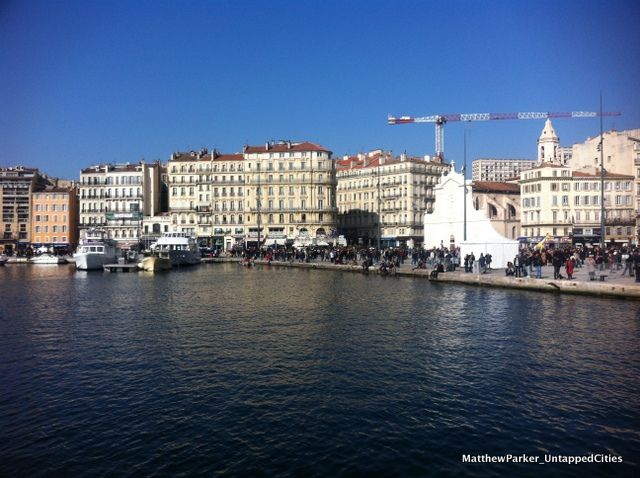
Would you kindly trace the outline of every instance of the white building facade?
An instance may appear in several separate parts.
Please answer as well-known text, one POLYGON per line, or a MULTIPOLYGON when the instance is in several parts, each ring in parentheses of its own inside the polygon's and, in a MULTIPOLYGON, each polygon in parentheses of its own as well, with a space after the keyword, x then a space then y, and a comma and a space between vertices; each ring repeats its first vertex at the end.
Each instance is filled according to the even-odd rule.
POLYGON ((521 172, 532 168, 536 166, 537 160, 515 159, 496 159, 480 158, 472 161, 472 179, 475 181, 504 182, 519 176, 521 172))
POLYGON ((273 246, 289 244, 296 246, 319 245, 327 245, 336 238, 337 226, 336 187, 336 171, 332 152, 322 146, 308 142, 279 141, 266 143, 260 146, 245 146, 243 151, 244 163, 245 191, 244 200, 245 244, 250 247, 260 245, 273 246))
POLYGON ((340 231, 350 243, 377 247, 379 240, 381 248, 402 246, 419 247, 422 243, 424 233, 423 216, 425 212, 432 210, 434 198, 433 189, 444 171, 449 171, 450 165, 428 158, 409 157, 405 154, 395 157, 389 152, 377 150, 345 158, 338 162, 338 205, 340 213, 339 220, 340 231))
POLYGON ((154 215, 160 211, 160 203, 161 187, 160 182, 161 166, 159 162, 148 164, 143 161, 137 164, 120 164, 98 165, 81 170, 79 185, 79 231, 92 227, 100 227, 105 229, 110 237, 119 242, 120 248, 135 247, 141 235, 143 216, 154 215))
POLYGON ((496 267, 505 267, 508 261, 512 261, 519 249, 518 241, 509 239, 498 233, 491 221, 486 215, 483 209, 475 209, 471 180, 465 180, 463 175, 452 170, 442 177, 438 185, 434 188, 435 200, 433 212, 424 214, 424 247, 428 249, 445 247, 449 249, 459 247, 461 256, 473 253, 476 258, 482 254, 491 254, 493 259, 492 264, 496 267))

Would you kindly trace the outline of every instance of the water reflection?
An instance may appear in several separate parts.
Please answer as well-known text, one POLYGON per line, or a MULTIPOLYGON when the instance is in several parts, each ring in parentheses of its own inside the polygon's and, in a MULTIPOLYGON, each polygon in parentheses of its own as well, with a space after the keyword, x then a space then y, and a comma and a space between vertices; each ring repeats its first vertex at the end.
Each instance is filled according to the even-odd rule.
MULTIPOLYGON (((323 476, 344 474, 407 475, 438 472, 469 473, 460 463, 460 454, 546 451, 567 454, 616 450, 630 467, 636 464, 633 452, 640 444, 637 430, 640 388, 638 303, 429 283, 425 280, 269 267, 246 268, 217 264, 159 274, 93 274, 60 267, 42 271, 26 266, 0 269, 5 305, 0 310, 0 424, 6 438, 0 446, 0 455, 11 458, 0 464, 0 475, 21 471, 28 476, 41 469, 67 476, 94 468, 103 474, 133 468, 143 474, 210 474, 222 470, 234 475, 267 474, 323 476), (18 461, 18 450, 27 450, 33 461, 18 461)), ((533 470, 518 469, 518 475, 533 476, 533 470)))

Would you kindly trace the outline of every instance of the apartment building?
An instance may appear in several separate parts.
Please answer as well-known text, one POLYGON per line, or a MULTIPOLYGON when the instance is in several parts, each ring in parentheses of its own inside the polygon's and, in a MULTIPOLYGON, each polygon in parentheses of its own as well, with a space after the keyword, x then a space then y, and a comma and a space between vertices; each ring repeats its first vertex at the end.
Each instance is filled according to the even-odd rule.
POLYGON ((243 242, 245 234, 244 207, 244 158, 242 154, 222 154, 215 150, 210 152, 204 148, 198 151, 191 151, 187 153, 174 153, 168 164, 169 207, 172 229, 184 232, 197 237, 201 245, 226 250, 243 242))
POLYGON ((42 246, 58 249, 67 252, 72 252, 76 247, 78 240, 78 209, 77 188, 75 184, 71 183, 65 186, 61 181, 55 181, 55 185, 48 186, 43 190, 32 193, 31 240, 33 247, 42 246))
POLYGON ((161 180, 162 168, 159 162, 149 163, 141 161, 136 164, 119 164, 97 165, 81 170, 79 185, 79 227, 81 231, 91 227, 100 227, 105 229, 112 238, 116 240, 121 248, 136 247, 142 232, 143 216, 153 216, 161 212, 161 180))
POLYGON ((504 182, 517 177, 524 171, 534 167, 538 164, 536 160, 517 159, 500 159, 481 158, 472 161, 472 180, 480 182, 504 182))
MULTIPOLYGON (((529 171, 525 171, 520 180, 522 208, 521 225, 523 235, 533 242, 538 241, 549 234, 556 243, 599 243, 601 236, 601 179, 599 174, 592 174, 573 170, 567 166, 544 163, 529 171)), ((634 176, 606 172, 604 179, 605 242, 610 243, 636 243, 635 223, 634 176)))
POLYGON ((0 252, 12 254, 26 249, 31 244, 31 233, 32 193, 44 189, 47 183, 46 178, 39 173, 38 169, 19 167, 0 167, 0 208, 2 212, 2 236, 0 236, 0 252))
POLYGON ((338 188, 337 193, 339 213, 339 228, 349 243, 369 246, 394 247, 400 246, 417 247, 423 242, 424 235, 423 214, 433 209, 434 196, 433 187, 437 184, 442 173, 449 170, 450 165, 441 162, 437 159, 409 157, 405 153, 395 158, 390 151, 375 150, 368 153, 362 153, 356 156, 347 156, 338 162, 337 169, 338 188))
POLYGON ((304 246, 314 244, 325 245, 334 239, 337 228, 336 186, 336 172, 332 152, 322 146, 308 142, 277 141, 257 146, 245 146, 243 152, 244 161, 245 195, 244 221, 246 226, 245 243, 249 246, 255 246, 259 241, 267 245, 292 244, 296 246, 304 246))
MULTIPOLYGON (((631 130, 621 131, 612 130, 603 133, 602 140, 602 158, 604 162, 604 169, 609 172, 627 175, 636 175, 636 162, 640 160, 640 128, 631 130)), ((572 145, 573 153, 571 166, 573 170, 594 174, 599 171, 601 162, 600 141, 601 137, 599 135, 588 138, 585 142, 572 145)))

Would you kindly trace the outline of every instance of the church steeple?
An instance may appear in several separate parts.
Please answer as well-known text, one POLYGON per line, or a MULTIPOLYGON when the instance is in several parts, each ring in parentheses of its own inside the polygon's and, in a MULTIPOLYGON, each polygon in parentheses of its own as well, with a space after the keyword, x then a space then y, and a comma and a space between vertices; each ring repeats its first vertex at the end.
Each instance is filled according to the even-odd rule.
POLYGON ((554 129, 550 118, 547 118, 542 132, 538 140, 538 163, 557 163, 560 159, 558 156, 560 144, 560 141, 554 129))

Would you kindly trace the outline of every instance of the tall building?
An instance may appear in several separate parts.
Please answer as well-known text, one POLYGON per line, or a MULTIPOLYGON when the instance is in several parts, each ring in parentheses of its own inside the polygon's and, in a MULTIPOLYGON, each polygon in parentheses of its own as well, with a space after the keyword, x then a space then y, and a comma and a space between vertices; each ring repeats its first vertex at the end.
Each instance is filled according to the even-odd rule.
MULTIPOLYGON (((561 243, 599 243, 601 236, 601 204, 600 175, 574 171, 568 166, 545 163, 535 168, 524 172, 520 180, 522 209, 521 225, 522 235, 535 242, 548 235, 552 237, 552 242, 561 243)), ((604 182, 605 230, 605 239, 607 243, 631 244, 636 242, 635 225, 634 176, 611 173, 606 173, 604 182)))
POLYGON ((167 165, 167 174, 169 193, 169 213, 171 218, 172 230, 186 233, 193 236, 209 238, 212 233, 212 228, 210 215, 211 209, 211 175, 212 169, 211 156, 205 148, 198 151, 182 152, 173 153, 167 165))
POLYGON ((159 162, 149 163, 141 161, 137 164, 120 164, 98 165, 81 170, 79 185, 79 227, 81 231, 91 227, 100 227, 106 229, 110 237, 119 242, 120 248, 135 247, 142 233, 143 216, 153 216, 161 212, 161 178, 162 168, 159 162))
POLYGON ((481 158, 472 161, 472 177, 473 181, 493 182, 504 182, 519 176, 521 172, 532 168, 537 165, 537 161, 533 160, 519 159, 502 159, 481 158))
POLYGON ((266 245, 291 244, 303 246, 313 244, 328 244, 335 234, 337 227, 336 186, 336 172, 332 152, 322 146, 308 142, 279 141, 266 143, 259 146, 245 146, 243 152, 244 161, 245 197, 244 220, 246 224, 245 242, 249 247, 257 245, 258 239, 266 245))
POLYGON ((75 183, 65 184, 61 181, 54 180, 54 184, 32 194, 31 241, 33 246, 44 246, 58 249, 71 253, 76 247, 78 240, 78 209, 77 188, 75 183))
POLYGON ((211 153, 206 149, 184 153, 173 153, 168 165, 169 207, 173 229, 196 236, 201 245, 227 250, 236 245, 242 244, 245 235, 244 206, 244 158, 242 154, 221 154, 214 149, 211 153))
MULTIPOLYGON (((640 218, 640 163, 640 129, 627 130, 619 132, 614 130, 604 132, 602 136, 602 147, 600 134, 590 138, 583 143, 578 143, 570 147, 560 147, 559 139, 549 119, 538 141, 539 159, 538 167, 544 164, 550 164, 562 166, 570 166, 573 174, 583 174, 599 180, 602 161, 606 175, 633 176, 635 185, 633 189, 636 223, 640 218)), ((606 236, 618 240, 624 240, 630 236, 627 232, 629 224, 625 223, 621 226, 613 225, 606 227, 610 233, 605 231, 606 236), (622 227, 621 231, 617 227, 622 227)), ((576 228, 586 232, 586 237, 599 235, 600 225, 596 225, 597 234, 593 234, 593 227, 576 228)), ((640 233, 638 225, 633 224, 634 243, 640 233)), ((613 205, 606 204, 607 208, 613 205)))
POLYGON ((437 160, 409 157, 405 154, 395 158, 390 152, 376 150, 368 153, 344 158, 338 162, 338 197, 340 230, 350 243, 370 246, 395 247, 402 245, 417 247, 422 243, 424 237, 423 212, 432 210, 434 198, 433 189, 443 172, 448 170, 450 166, 437 160))
POLYGON ((0 252, 9 253, 26 249, 31 244, 31 219, 32 209, 31 204, 33 192, 41 190, 46 186, 46 179, 39 173, 38 169, 21 167, 1 167, 0 172, 0 207, 2 211, 2 235, 0 239, 0 252))
MULTIPOLYGON (((640 129, 620 131, 615 130, 604 132, 602 137, 603 145, 602 157, 605 171, 628 175, 636 175, 636 163, 640 161, 640 129)), ((588 138, 584 143, 573 144, 573 154, 571 165, 574 170, 589 173, 598 173, 600 169, 601 157, 600 146, 600 135, 588 138)))

